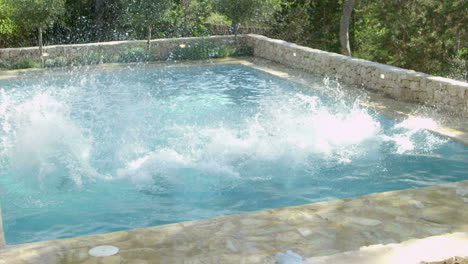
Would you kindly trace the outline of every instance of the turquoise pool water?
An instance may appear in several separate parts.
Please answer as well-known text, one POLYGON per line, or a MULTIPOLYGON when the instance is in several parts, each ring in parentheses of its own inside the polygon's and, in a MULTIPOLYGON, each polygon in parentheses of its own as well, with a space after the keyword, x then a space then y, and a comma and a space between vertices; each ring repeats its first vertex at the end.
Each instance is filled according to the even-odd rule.
POLYGON ((238 65, 192 67, 157 69, 151 66, 132 66, 123 71, 88 71, 13 80, 0 81, 0 198, 7 243, 14 244, 145 227, 183 221, 308 203, 385 191, 418 187, 468 179, 468 148, 421 129, 432 125, 431 120, 396 122, 360 107, 355 102, 343 99, 334 82, 319 78, 315 84, 334 94, 331 98, 281 79, 238 65))

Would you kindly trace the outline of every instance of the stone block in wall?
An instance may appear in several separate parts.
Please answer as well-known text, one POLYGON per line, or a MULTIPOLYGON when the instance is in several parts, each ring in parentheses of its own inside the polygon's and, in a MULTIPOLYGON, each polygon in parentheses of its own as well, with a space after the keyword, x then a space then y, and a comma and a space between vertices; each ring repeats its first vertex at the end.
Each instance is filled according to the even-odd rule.
POLYGON ((450 85, 446 85, 446 89, 447 89, 450 96, 454 97, 458 97, 459 95, 459 88, 458 86, 449 84, 450 85))
POLYGON ((411 80, 409 83, 409 88, 414 91, 420 91, 420 85, 419 81, 411 80))
POLYGON ((4 49, 0 51, 0 60, 9 61, 10 59, 10 49, 4 49))
POLYGON ((65 49, 64 46, 45 46, 44 49, 45 57, 48 58, 66 57, 65 49))
POLYGON ((21 49, 9 49, 9 53, 8 51, 9 57, 9 61, 11 62, 16 61, 20 61, 18 60, 24 59, 20 57, 21 53, 21 49))

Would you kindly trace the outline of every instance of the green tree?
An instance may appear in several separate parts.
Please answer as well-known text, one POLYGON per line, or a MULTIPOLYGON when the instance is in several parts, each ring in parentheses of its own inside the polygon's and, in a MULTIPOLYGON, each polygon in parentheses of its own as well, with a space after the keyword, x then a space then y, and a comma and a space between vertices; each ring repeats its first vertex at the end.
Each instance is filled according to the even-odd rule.
MULTIPOLYGON (((328 51, 336 52, 340 52, 340 42, 338 37, 340 26, 340 18, 343 11, 343 0, 283 0, 281 8, 275 16, 275 22, 272 24, 274 36, 286 40, 315 48, 328 51)), ((353 35, 350 34, 351 40, 353 35)))
POLYGON ((9 4, 4 1, 6 0, 0 0, 0 34, 3 34, 12 33, 14 28, 14 24, 12 20, 11 21, 11 16, 13 9, 9 4))
POLYGON ((172 2, 171 0, 129 0, 128 5, 128 10, 127 15, 132 24, 138 27, 145 27, 147 31, 147 43, 148 51, 150 48, 150 41, 152 37, 152 32, 156 25, 161 22, 162 18, 171 6, 172 2))
POLYGON ((232 22, 231 27, 232 32, 237 36, 240 24, 253 20, 257 17, 258 18, 267 16, 272 15, 275 10, 279 8, 281 1, 275 0, 218 0, 215 6, 217 11, 221 14, 226 16, 232 22))
POLYGON ((468 7, 468 1, 464 0, 439 1, 435 0, 390 0, 386 1, 368 0, 360 0, 355 8, 354 16, 355 20, 354 36, 355 56, 363 58, 432 74, 447 76, 460 79, 466 79, 466 64, 468 44, 468 18, 466 14, 468 7))
POLYGON ((6 0, 7 4, 12 7, 14 11, 12 15, 13 19, 25 29, 36 29, 38 34, 39 54, 43 63, 43 30, 51 26, 64 12, 64 0, 6 0))
POLYGON ((14 30, 16 26, 14 22, 12 21, 11 17, 12 11, 13 13, 13 8, 4 1, 6 0, 0 0, 0 47, 2 43, 2 36, 5 35, 13 33, 14 30))
POLYGON ((93 41, 101 41, 118 40, 124 38, 127 32, 125 32, 129 29, 125 27, 126 22, 125 18, 126 6, 126 0, 92 0, 91 3, 94 3, 94 8, 92 18, 93 26, 92 30, 94 34, 93 41))
POLYGON ((349 56, 351 56, 351 51, 349 37, 349 26, 355 0, 346 0, 345 4, 344 5, 343 11, 340 22, 340 30, 339 34, 342 54, 349 56))

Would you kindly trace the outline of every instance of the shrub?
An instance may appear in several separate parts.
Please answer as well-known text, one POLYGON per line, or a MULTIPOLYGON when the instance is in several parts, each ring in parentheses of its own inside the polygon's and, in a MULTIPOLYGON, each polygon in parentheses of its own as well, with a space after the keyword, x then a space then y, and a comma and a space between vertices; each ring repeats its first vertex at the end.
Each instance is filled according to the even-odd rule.
POLYGON ((186 47, 179 47, 171 54, 170 59, 189 60, 195 60, 215 58, 219 58, 231 56, 245 56, 252 55, 253 51, 252 47, 245 47, 237 48, 232 46, 226 45, 219 45, 212 43, 204 42, 200 42, 193 45, 190 45, 186 47))
POLYGON ((126 63, 131 62, 143 62, 151 60, 151 56, 150 55, 145 48, 139 47, 135 47, 127 50, 123 53, 120 56, 119 61, 122 62, 126 63))
POLYGON ((64 57, 57 57, 53 59, 47 59, 44 64, 45 67, 63 67, 68 65, 69 63, 68 59, 64 57))
POLYGON ((254 54, 254 48, 250 46, 244 46, 239 48, 238 48, 233 56, 253 56, 254 54))
POLYGON ((41 68, 41 64, 39 61, 31 59, 27 58, 29 59, 24 59, 16 62, 11 68, 14 69, 18 69, 35 68, 41 68))
POLYGON ((1 60, 0 61, 0 70, 6 70, 11 68, 11 63, 7 61, 1 60))
POLYGON ((100 64, 108 62, 110 60, 108 56, 102 52, 92 52, 85 56, 84 59, 83 64, 100 64))

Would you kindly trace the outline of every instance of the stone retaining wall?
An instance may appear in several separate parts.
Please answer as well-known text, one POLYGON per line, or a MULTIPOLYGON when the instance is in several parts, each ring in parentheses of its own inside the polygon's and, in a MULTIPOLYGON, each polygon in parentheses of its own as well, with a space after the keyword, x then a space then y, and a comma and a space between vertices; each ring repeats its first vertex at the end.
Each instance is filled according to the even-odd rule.
POLYGON ((395 99, 400 100, 419 103, 431 106, 459 115, 468 116, 468 83, 430 75, 387 65, 305 47, 280 40, 272 39, 258 35, 250 35, 246 44, 254 47, 254 55, 263 58, 279 63, 316 73, 328 75, 339 79, 348 84, 359 85, 371 90, 375 90, 395 99))
MULTIPOLYGON (((69 58, 80 57, 95 53, 99 53, 110 57, 121 54, 129 49, 138 47, 147 48, 147 41, 143 40, 136 40, 132 41, 118 41, 81 44, 45 46, 43 51, 46 55, 46 59, 53 59, 57 57, 64 57, 69 58)), ((208 37, 186 38, 162 39, 156 39, 151 41, 151 47, 150 52, 156 59, 163 60, 167 59, 174 50, 181 45, 188 45, 197 43, 201 41, 206 41, 211 43, 228 45, 245 46, 245 40, 247 36, 238 36, 236 41, 235 36, 212 36, 208 37)), ((30 47, 26 48, 14 48, 0 49, 0 60, 12 62, 31 58, 34 59, 39 59, 39 51, 37 47, 30 47)))

